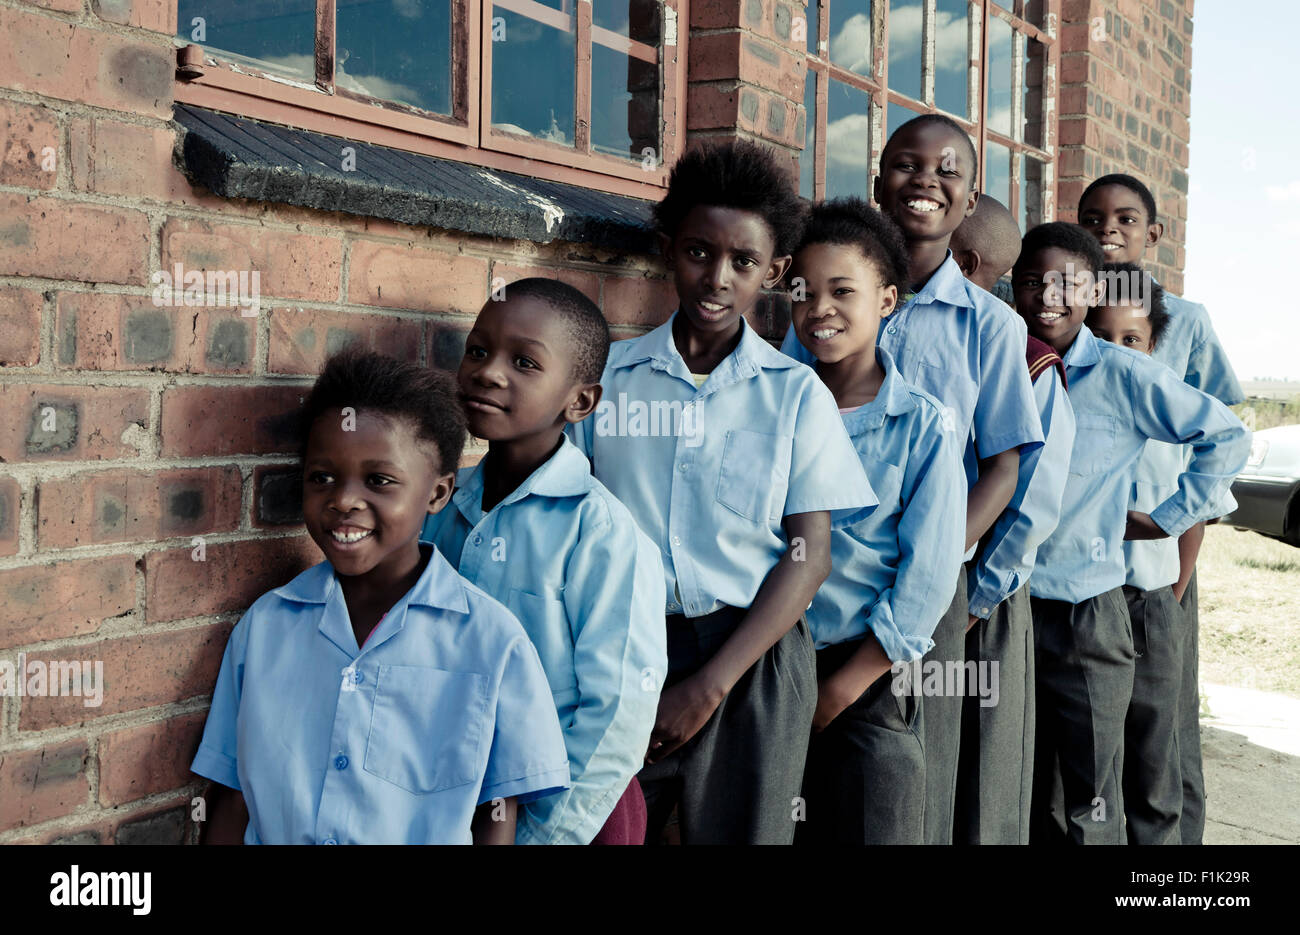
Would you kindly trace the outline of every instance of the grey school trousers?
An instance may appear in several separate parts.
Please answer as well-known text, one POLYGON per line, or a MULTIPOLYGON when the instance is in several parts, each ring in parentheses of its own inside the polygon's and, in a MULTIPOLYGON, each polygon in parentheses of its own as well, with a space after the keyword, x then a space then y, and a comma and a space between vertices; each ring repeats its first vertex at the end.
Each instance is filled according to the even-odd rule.
MULTIPOLYGON (((945 692, 926 697, 922 733, 926 758, 926 801, 924 819, 924 843, 929 844, 952 844, 963 702, 963 694, 945 692)), ((923 657, 923 668, 934 662, 963 666, 965 658, 965 630, 968 618, 967 575, 963 565, 959 571, 954 598, 932 635, 936 645, 923 657)))
POLYGON ((1146 592, 1126 585, 1123 590, 1129 609, 1135 652, 1135 673, 1132 697, 1126 719, 1123 788, 1128 843, 1136 845, 1165 845, 1181 843, 1180 821, 1183 797, 1178 738, 1185 632, 1181 609, 1169 585, 1146 592))
POLYGON ((1079 603, 1031 598, 1036 652, 1035 667, 1037 688, 1034 791, 1031 843, 1124 844, 1122 787, 1125 720, 1133 689, 1135 664, 1131 624, 1123 591, 1118 587, 1079 603), (1063 804, 1059 813, 1052 800, 1054 766, 1059 763, 1063 804))
MULTIPOLYGON (((796 830, 796 844, 833 845, 921 844, 925 798, 925 758, 922 739, 923 704, 920 691, 897 691, 893 672, 886 672, 822 731, 811 736, 803 785, 807 814, 796 830)), ((859 639, 818 650, 816 656, 819 682, 840 668, 863 644, 859 639)))
POLYGON ((1203 844, 1205 817, 1205 793, 1199 720, 1200 699, 1199 694, 1199 632, 1197 575, 1194 571, 1181 602, 1184 631, 1183 654, 1183 672, 1178 703, 1179 723, 1177 734, 1179 747, 1181 779, 1183 793, 1180 826, 1182 844, 1203 844))
POLYGON ((1033 624, 1028 587, 1024 585, 996 607, 988 620, 978 623, 966 633, 966 658, 982 665, 997 662, 998 703, 985 707, 979 697, 969 692, 963 703, 954 842, 960 844, 1029 844, 1034 765, 1035 715, 1035 684, 1033 624))
MULTIPOLYGON (((638 776, 647 803, 647 843, 659 843, 673 808, 677 808, 681 844, 792 844, 797 820, 805 813, 799 798, 817 693, 814 649, 806 621, 802 618, 742 676, 698 733, 671 755, 642 769, 638 776)), ((666 621, 669 670, 665 688, 697 671, 718 649, 744 617, 745 609, 726 608, 704 617, 669 616, 666 621)))

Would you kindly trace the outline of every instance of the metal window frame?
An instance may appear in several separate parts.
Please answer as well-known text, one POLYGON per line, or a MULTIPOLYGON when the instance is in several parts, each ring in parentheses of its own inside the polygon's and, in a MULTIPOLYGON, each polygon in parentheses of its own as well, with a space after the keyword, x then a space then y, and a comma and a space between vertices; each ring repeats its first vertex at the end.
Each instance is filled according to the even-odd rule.
MULTIPOLYGON (((684 99, 686 77, 689 0, 662 0, 666 28, 657 54, 662 67, 660 107, 661 155, 653 170, 644 170, 640 163, 506 134, 493 135, 484 101, 490 102, 491 13, 494 1, 505 7, 525 4, 529 0, 452 0, 452 114, 438 115, 408 105, 372 98, 336 86, 336 41, 335 0, 316 0, 315 67, 314 85, 223 60, 179 39, 181 61, 190 63, 186 78, 177 77, 173 95, 177 102, 433 156, 629 196, 655 200, 662 198, 670 167, 684 147, 686 135, 684 99)), ((589 113, 591 41, 644 57, 642 45, 591 24, 591 0, 577 0, 578 42, 575 103, 589 113)), ((589 126, 580 126, 574 141, 589 142, 589 126)))

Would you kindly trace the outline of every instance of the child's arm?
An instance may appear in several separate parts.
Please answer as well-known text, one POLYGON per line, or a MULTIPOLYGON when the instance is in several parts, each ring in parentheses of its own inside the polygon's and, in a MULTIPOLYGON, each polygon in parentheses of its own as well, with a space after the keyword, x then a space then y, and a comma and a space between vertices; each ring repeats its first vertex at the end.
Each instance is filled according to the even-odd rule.
POLYGON ((971 486, 967 497, 965 546, 967 550, 976 545, 1010 503, 1016 489, 1020 468, 1021 455, 1018 448, 1012 448, 979 461, 979 473, 976 482, 971 486))
POLYGON ((204 825, 201 843, 205 845, 241 845, 249 820, 249 813, 242 793, 214 781, 209 786, 207 794, 207 819, 204 825))
POLYGON ((860 646, 842 666, 826 678, 819 681, 817 706, 813 721, 813 731, 819 732, 827 727, 834 719, 859 698, 883 675, 889 672, 893 663, 873 633, 868 631, 860 646))
POLYGON ((471 827, 471 834, 474 845, 511 845, 515 843, 517 808, 517 801, 514 796, 482 803, 476 808, 471 827))
POLYGON ((741 676, 790 630, 807 608, 830 570, 830 513, 825 511, 786 515, 783 525, 790 545, 765 578, 743 620, 708 662, 687 678, 662 692, 647 760, 652 763, 670 754, 697 733, 741 676))
POLYGON ((1173 586, 1173 592, 1176 599, 1181 601, 1193 575, 1205 532, 1205 522, 1195 524, 1180 536, 1178 542, 1180 569, 1179 577, 1173 586))

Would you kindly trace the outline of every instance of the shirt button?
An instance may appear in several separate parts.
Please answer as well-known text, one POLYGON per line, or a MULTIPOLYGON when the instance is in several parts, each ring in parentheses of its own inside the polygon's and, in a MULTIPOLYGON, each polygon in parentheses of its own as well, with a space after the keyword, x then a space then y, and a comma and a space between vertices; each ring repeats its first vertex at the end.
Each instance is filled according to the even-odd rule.
POLYGON ((679 470, 682 472, 688 472, 688 465, 685 463, 679 463, 679 470))
POLYGON ((324 845, 337 845, 338 842, 333 838, 328 838, 321 842, 324 845))
POLYGON ((343 770, 347 768, 349 761, 347 755, 340 755, 335 759, 334 764, 335 768, 339 770, 343 770))
POLYGON ((675 535, 672 539, 672 544, 676 546, 681 544, 681 538, 675 535))
POLYGON ((352 677, 354 684, 360 685, 364 680, 364 676, 362 672, 354 670, 352 677))
POLYGON ((891 324, 887 329, 887 333, 892 334, 896 334, 896 326, 891 324))
POLYGON ((473 544, 476 546, 480 545, 482 541, 481 535, 477 534, 473 537, 473 544))

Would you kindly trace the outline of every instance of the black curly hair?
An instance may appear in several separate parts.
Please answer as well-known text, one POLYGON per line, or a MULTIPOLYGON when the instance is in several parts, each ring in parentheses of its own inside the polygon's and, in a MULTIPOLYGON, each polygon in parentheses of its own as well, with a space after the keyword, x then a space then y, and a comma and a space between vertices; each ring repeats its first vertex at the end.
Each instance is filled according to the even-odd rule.
POLYGON ((1101 307, 1119 303, 1144 305, 1151 330, 1153 344, 1157 343, 1166 331, 1170 318, 1165 302, 1165 290, 1137 264, 1129 262, 1106 262, 1100 268, 1098 279, 1107 283, 1107 287, 1100 301, 1101 307), (1111 283, 1118 283, 1118 289, 1111 289, 1111 283))
POLYGON ((1012 269, 1014 276, 1032 256, 1043 249, 1057 248, 1072 254, 1082 260, 1088 272, 1095 274, 1105 261, 1104 253, 1097 239, 1081 226, 1067 222, 1047 222, 1032 228, 1023 238, 1020 253, 1012 269))
POLYGON ((770 150, 753 142, 738 140, 720 144, 705 144, 689 151, 678 160, 671 171, 667 195, 652 209, 657 229, 670 238, 674 236, 687 214, 698 205, 733 208, 758 214, 774 236, 774 257, 790 256, 802 233, 806 209, 793 186, 791 176, 780 167, 770 150))
POLYGON ((1084 204, 1092 193, 1103 187, 1114 185, 1129 189, 1139 197, 1147 213, 1147 223, 1151 224, 1157 222, 1157 208, 1153 194, 1147 186, 1134 176, 1120 173, 1101 176, 1086 187, 1078 202, 1078 209, 1081 213, 1084 204))
POLYGON ((854 197, 844 197, 813 205, 804 234, 796 251, 820 243, 855 246, 874 265, 882 277, 885 285, 895 285, 901 296, 905 288, 909 258, 902 232, 891 219, 869 205, 865 200, 854 197))
POLYGON ((510 283, 504 287, 505 300, 520 297, 535 298, 548 306, 562 319, 569 342, 567 352, 570 362, 570 372, 575 380, 587 384, 600 382, 607 359, 611 340, 608 324, 599 307, 587 296, 575 287, 555 279, 536 277, 530 277, 510 283))
POLYGON ((447 374, 384 355, 348 347, 330 357, 312 389, 301 412, 300 425, 301 448, 300 455, 304 455, 311 427, 324 414, 335 414, 346 407, 378 413, 407 422, 415 431, 416 437, 436 451, 435 474, 455 471, 459 463, 467 433, 466 421, 453 379, 447 374))

